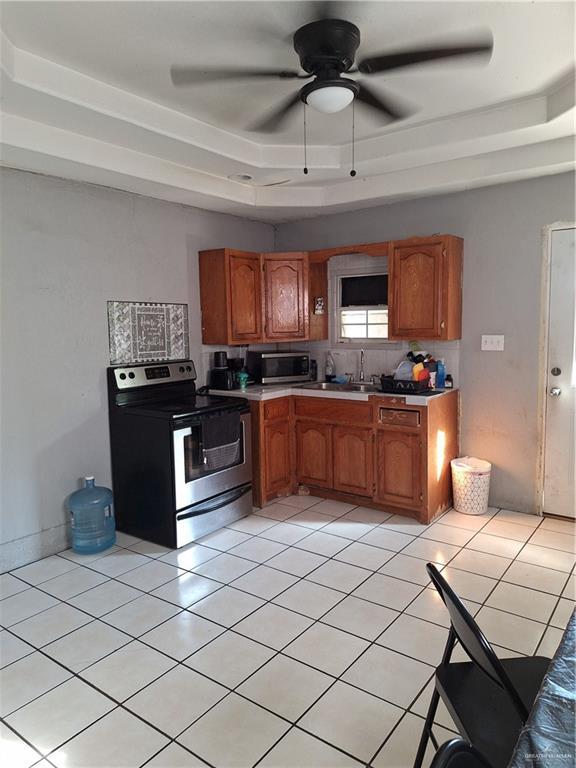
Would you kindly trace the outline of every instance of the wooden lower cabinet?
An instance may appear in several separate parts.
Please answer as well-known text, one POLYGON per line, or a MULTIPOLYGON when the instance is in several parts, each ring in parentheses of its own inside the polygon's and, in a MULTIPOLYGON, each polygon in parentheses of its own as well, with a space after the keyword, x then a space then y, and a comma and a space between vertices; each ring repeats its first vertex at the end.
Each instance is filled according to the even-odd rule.
POLYGON ((423 497, 421 477, 422 457, 422 442, 420 436, 396 430, 383 430, 376 430, 376 446, 375 465, 376 485, 374 498, 384 504, 412 508, 418 508, 422 505, 423 497))
POLYGON ((458 455, 458 392, 454 391, 430 400, 423 406, 406 405, 404 397, 379 395, 364 401, 293 396, 253 404, 254 503, 259 507, 276 497, 295 492, 299 484, 307 486, 313 494, 411 516, 426 524, 452 503, 450 460, 458 455))
POLYGON ((251 402, 253 471, 253 496, 254 504, 261 507, 267 502, 279 496, 289 495, 293 490, 291 408, 291 398, 285 397, 264 402, 251 402))
POLYGON ((318 487, 332 488, 332 426, 324 423, 309 421, 297 421, 295 430, 296 450, 296 479, 299 483, 308 484, 318 487))
POLYGON ((270 498, 280 492, 285 492, 291 483, 290 438, 290 427, 289 420, 264 424, 263 434, 264 444, 264 485, 266 496, 270 498))
POLYGON ((342 492, 372 497, 373 493, 373 446, 374 434, 372 428, 365 428, 339 425, 333 427, 332 435, 333 441, 332 447, 333 461, 333 488, 342 492))

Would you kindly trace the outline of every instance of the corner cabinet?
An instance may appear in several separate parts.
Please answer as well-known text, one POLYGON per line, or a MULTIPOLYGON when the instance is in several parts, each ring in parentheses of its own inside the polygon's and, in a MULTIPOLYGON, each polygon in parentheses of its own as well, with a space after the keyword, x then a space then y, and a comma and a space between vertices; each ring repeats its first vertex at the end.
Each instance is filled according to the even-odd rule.
POLYGON ((257 343, 299 340, 307 339, 309 326, 308 285, 308 253, 263 254, 230 249, 218 249, 199 252, 200 291, 202 319, 202 339, 204 344, 244 345, 257 343))
POLYGON ((391 243, 389 259, 389 339, 452 340, 461 338, 462 290, 462 239, 449 235, 439 235, 429 238, 416 238, 391 243))
POLYGON ((264 286, 264 315, 265 339, 271 341, 281 341, 308 338, 309 317, 308 308, 308 259, 306 253, 268 253, 262 255, 262 263, 264 286))

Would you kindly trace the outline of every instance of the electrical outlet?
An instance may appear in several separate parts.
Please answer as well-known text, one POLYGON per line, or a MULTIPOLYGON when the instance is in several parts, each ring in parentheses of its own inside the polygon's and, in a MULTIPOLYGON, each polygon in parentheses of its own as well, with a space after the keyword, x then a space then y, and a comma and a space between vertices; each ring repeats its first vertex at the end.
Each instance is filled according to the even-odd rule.
POLYGON ((481 351, 504 351, 504 335, 482 335, 481 340, 481 351))

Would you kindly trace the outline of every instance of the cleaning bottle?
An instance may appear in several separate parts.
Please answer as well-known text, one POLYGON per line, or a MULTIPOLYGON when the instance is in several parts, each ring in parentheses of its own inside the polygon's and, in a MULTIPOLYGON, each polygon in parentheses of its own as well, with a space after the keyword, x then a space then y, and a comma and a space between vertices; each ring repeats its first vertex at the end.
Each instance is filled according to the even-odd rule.
POLYGON ((332 355, 330 351, 326 352, 325 365, 325 376, 327 383, 333 380, 335 376, 335 363, 332 355))
POLYGON ((437 362, 436 383, 435 384, 436 388, 441 389, 445 388, 445 379, 446 373, 445 364, 443 359, 439 359, 437 362))
POLYGON ((105 487, 95 486, 94 476, 85 476, 85 487, 76 491, 70 495, 68 503, 71 519, 72 549, 81 554, 92 554, 100 552, 112 546, 116 541, 115 522, 112 505, 113 501, 113 495, 111 490, 105 487))

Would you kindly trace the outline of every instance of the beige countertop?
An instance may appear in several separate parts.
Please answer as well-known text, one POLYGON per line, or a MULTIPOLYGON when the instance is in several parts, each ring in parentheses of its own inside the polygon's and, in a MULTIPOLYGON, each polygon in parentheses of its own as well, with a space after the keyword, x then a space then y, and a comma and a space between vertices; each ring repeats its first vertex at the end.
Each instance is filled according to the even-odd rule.
POLYGON ((305 389, 298 385, 271 385, 250 385, 243 391, 239 389, 233 390, 219 390, 211 389, 209 394, 222 396, 241 397, 251 400, 260 401, 265 401, 282 397, 291 396, 330 398, 366 402, 370 396, 378 396, 383 398, 392 397, 402 397, 407 405, 426 406, 430 401, 443 396, 448 393, 454 391, 454 389, 445 390, 437 394, 426 396, 395 393, 372 392, 368 393, 305 389))

